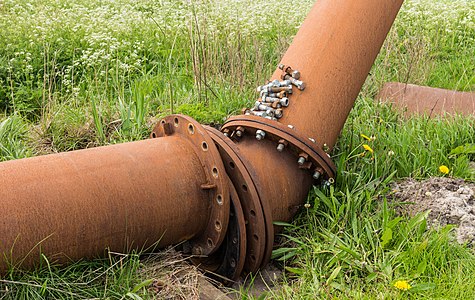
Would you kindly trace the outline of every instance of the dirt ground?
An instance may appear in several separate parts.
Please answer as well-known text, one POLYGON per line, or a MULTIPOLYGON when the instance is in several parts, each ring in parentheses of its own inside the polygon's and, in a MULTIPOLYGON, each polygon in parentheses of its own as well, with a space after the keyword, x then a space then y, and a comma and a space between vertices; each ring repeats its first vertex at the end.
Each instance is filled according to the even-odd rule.
POLYGON ((410 179, 395 184, 393 188, 393 200, 404 203, 398 207, 398 212, 413 215, 419 212, 430 210, 428 221, 429 225, 435 227, 451 224, 456 225, 455 233, 457 241, 461 243, 467 243, 470 245, 475 245, 475 184, 466 182, 460 179, 446 178, 431 178, 423 181, 417 181, 410 179))

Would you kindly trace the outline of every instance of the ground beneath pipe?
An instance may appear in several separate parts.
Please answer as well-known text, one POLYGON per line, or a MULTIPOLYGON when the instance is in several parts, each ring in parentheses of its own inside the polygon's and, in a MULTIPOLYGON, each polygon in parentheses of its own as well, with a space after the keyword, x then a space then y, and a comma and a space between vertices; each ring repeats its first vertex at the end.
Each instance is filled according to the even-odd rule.
POLYGON ((212 300, 219 299, 223 300, 242 299, 246 298, 251 295, 257 298, 273 290, 278 290, 283 279, 283 271, 271 262, 255 274, 240 278, 232 287, 228 288, 204 275, 197 267, 190 263, 188 259, 172 247, 150 255, 141 262, 142 266, 138 271, 139 278, 147 282, 147 288, 149 292, 154 298, 161 299, 173 299, 212 300))
POLYGON ((394 184, 392 197, 394 202, 398 202, 397 210, 400 214, 405 215, 413 216, 420 212, 430 211, 428 218, 428 225, 435 228, 451 224, 456 226, 454 232, 459 243, 467 243, 470 245, 475 245, 475 183, 470 183, 461 179, 445 178, 431 178, 423 181, 416 181, 412 179, 408 179, 394 184))

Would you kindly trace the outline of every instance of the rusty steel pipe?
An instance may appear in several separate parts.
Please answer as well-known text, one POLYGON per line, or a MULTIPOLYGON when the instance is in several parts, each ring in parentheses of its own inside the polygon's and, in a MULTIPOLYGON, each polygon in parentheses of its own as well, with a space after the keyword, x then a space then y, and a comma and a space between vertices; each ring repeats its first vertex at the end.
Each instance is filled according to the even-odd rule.
MULTIPOLYGON (((9 263, 16 264, 26 258, 22 267, 29 267, 31 262, 39 258, 39 251, 60 262, 95 256, 106 248, 119 252, 150 247, 156 242, 160 241, 159 245, 168 245, 192 238, 204 229, 208 213, 207 195, 198 187, 205 179, 198 159, 184 140, 174 137, 168 139, 143 141, 4 162, 0 164, 0 210, 2 214, 0 232, 0 254, 12 253, 9 263)), ((1 263, 0 269, 5 271, 5 264, 1 263)))
POLYGON ((0 272, 5 270, 9 263, 26 268, 38 263, 40 252, 60 262, 101 255, 105 248, 120 251, 150 247, 157 241, 159 247, 187 240, 184 250, 194 254, 193 261, 204 269, 233 280, 242 272, 255 272, 269 261, 273 246, 274 234, 281 229, 272 225, 276 221, 289 222, 304 202, 312 184, 331 183, 336 173, 335 166, 323 148, 323 143, 332 148, 361 87, 403 0, 321 0, 316 3, 282 60, 286 71, 299 78, 288 79, 292 86, 268 87, 269 92, 287 90, 291 99, 281 119, 259 117, 260 113, 256 112, 229 118, 219 132, 211 128, 205 128, 189 117, 178 115, 167 116, 156 125, 149 140, 8 162, 0 164, 0 210, 4 216, 0 223, 0 272))
MULTIPOLYGON (((291 104, 286 109, 280 122, 293 125, 298 132, 307 137, 315 139, 321 147, 324 143, 331 149, 334 145, 358 94, 404 0, 323 0, 316 2, 281 61, 283 65, 291 66, 295 70, 300 71, 301 78, 308 85, 304 91, 295 90, 291 98, 291 104)), ((271 79, 279 79, 281 70, 277 69, 271 79)))
POLYGON ((403 111, 407 116, 417 114, 432 117, 440 116, 445 114, 452 115, 456 114, 467 115, 475 115, 475 93, 471 92, 461 92, 444 89, 421 86, 410 84, 391 82, 384 85, 375 99, 384 102, 392 103, 395 107, 403 111))
MULTIPOLYGON (((189 141, 179 135, 122 144, 4 162, 0 164, 0 211, 2 215, 0 221, 0 274, 10 265, 28 269, 38 262, 41 252, 51 259, 60 263, 85 257, 90 258, 103 254, 106 248, 118 252, 130 251, 134 249, 143 250, 153 246, 161 247, 195 238, 205 231, 211 211, 209 180, 203 168, 203 162, 189 141)), ((226 231, 227 217, 222 222, 222 231, 226 231)), ((224 176, 225 172, 222 167, 216 166, 224 176)))

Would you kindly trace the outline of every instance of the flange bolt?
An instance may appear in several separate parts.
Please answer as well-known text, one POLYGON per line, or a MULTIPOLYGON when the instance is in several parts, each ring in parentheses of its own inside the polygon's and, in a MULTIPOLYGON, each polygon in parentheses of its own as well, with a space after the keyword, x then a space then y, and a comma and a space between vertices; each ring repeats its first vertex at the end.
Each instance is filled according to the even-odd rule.
POLYGON ((266 134, 265 131, 261 130, 257 130, 256 133, 256 138, 257 140, 261 140, 264 139, 266 134))
POLYGON ((313 177, 316 181, 317 180, 320 178, 321 174, 319 171, 315 171, 313 175, 313 177))

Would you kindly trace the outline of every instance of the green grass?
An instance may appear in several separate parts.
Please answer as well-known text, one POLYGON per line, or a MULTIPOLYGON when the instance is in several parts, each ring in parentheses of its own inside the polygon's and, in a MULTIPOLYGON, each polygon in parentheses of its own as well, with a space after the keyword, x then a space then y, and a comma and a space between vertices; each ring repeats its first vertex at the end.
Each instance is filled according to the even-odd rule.
MULTIPOLYGON (((7 0, 0 3, 0 161, 142 139, 148 136, 150 129, 160 117, 172 113, 185 113, 204 123, 219 123, 253 101, 255 86, 264 81, 272 72, 312 4, 309 0, 296 7, 283 0, 233 1, 115 1, 55 0, 41 1, 7 0), (265 7, 274 7, 270 15, 265 7)), ((424 214, 409 219, 396 216, 392 202, 387 202, 392 182, 407 177, 419 179, 441 175, 437 168, 443 164, 450 168, 450 176, 475 180, 467 164, 475 159, 474 153, 451 154, 452 149, 465 144, 475 143, 475 118, 431 119, 416 117, 407 120, 386 105, 375 103, 371 100, 385 81, 398 81, 475 92, 475 2, 466 0, 407 0, 377 59, 333 152, 333 158, 338 168, 338 180, 332 189, 314 190, 309 196, 310 207, 301 213, 285 232, 281 249, 273 254, 287 270, 282 288, 267 295, 276 299, 311 298, 450 298, 475 299, 475 256, 471 248, 453 243, 451 228, 428 229, 424 214), (400 292, 391 285, 399 279, 408 280, 414 288, 409 292, 400 292), (374 154, 364 150, 363 143, 374 149, 374 154), (360 134, 375 138, 368 142, 360 134)), ((7 299, 75 299, 82 298, 135 299, 153 297, 143 289, 150 278, 140 273, 143 264, 138 255, 111 255, 108 259, 79 262, 66 267, 51 265, 44 259, 42 268, 32 272, 14 270, 0 281, 0 297, 7 299)))

